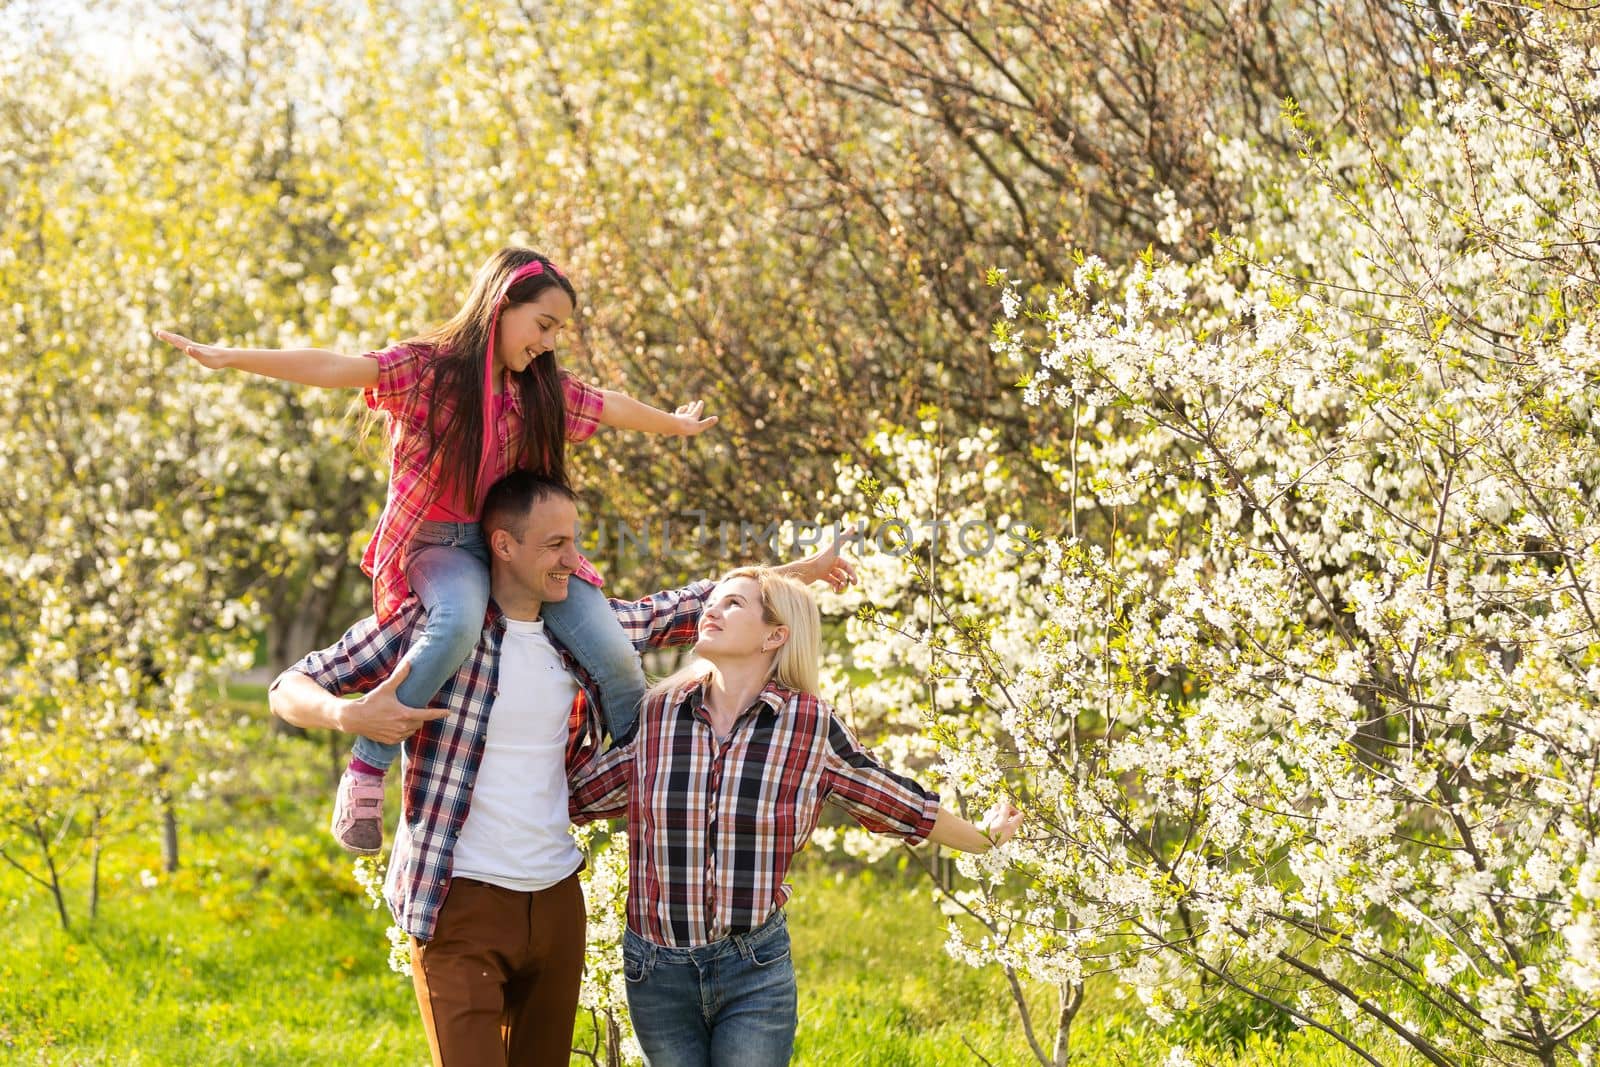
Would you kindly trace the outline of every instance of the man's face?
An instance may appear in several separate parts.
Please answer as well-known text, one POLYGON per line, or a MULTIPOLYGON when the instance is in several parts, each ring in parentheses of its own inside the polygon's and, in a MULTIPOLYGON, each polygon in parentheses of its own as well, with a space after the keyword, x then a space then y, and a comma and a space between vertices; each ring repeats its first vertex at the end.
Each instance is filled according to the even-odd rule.
POLYGON ((495 547, 516 594, 546 603, 562 601, 567 597, 569 581, 581 560, 575 541, 577 514, 573 501, 553 495, 533 505, 519 540, 503 529, 494 533, 495 547))

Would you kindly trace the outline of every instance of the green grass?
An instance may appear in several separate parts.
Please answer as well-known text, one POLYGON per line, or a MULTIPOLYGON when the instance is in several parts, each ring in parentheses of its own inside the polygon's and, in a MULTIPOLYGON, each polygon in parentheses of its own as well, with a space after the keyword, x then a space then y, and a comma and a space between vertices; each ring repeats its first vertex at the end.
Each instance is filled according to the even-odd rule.
POLYGON ((800 1018, 796 1059, 800 1063, 907 1065, 978 1062, 963 1039, 996 1064, 1030 1063, 1007 989, 998 976, 961 965, 941 951, 945 921, 922 883, 903 876, 884 877, 871 870, 858 874, 830 872, 822 862, 801 862, 795 878, 796 894, 788 909, 799 988, 800 1018))
MULTIPOLYGON (((196 847, 195 870, 154 888, 142 888, 131 865, 115 872, 120 880, 99 921, 81 932, 63 933, 42 895, 9 900, 4 907, 13 940, 0 971, 0 1061, 22 1064, 114 1064, 297 1065, 323 1063, 427 1064, 427 1054, 408 982, 386 969, 381 915, 361 905, 352 886, 330 884, 319 874, 304 886, 287 876, 319 842, 278 835, 269 848, 226 853, 196 847)), ((943 922, 923 887, 902 878, 838 877, 816 862, 801 865, 790 915, 801 996, 796 1063, 888 1067, 979 1063, 968 1045, 997 1066, 1031 1064, 1004 981, 956 963, 941 950, 943 922)), ((1075 1030, 1076 1062, 1135 1065, 1159 1062, 1167 1046, 1126 1006, 1095 988, 1075 1030)), ((1255 1064, 1346 1064, 1295 1034, 1288 1049, 1262 1045, 1237 1062, 1255 1064)), ((1033 1005, 1039 1018, 1049 1019, 1048 997, 1036 989, 1033 1005)), ((1193 1049, 1203 1062, 1234 1062, 1232 1055, 1193 1049)), ((125 858, 137 864, 156 858, 131 849, 125 858)), ((8 894, 20 888, 13 879, 1 883, 8 894)))
MULTIPOLYGON (((155 834, 118 839, 107 851, 100 917, 87 923, 81 870, 70 886, 75 929, 63 932, 48 897, 9 868, 0 870, 0 914, 8 935, 0 961, 0 1063, 35 1065, 188 1065, 427 1064, 427 1052, 409 981, 387 969, 386 914, 369 908, 323 826, 334 754, 325 744, 279 737, 262 728, 258 691, 238 694, 237 709, 256 717, 241 729, 240 773, 212 798, 185 806, 182 869, 161 876, 155 834)), ((962 966, 943 952, 945 920, 920 877, 899 872, 893 855, 871 869, 839 868, 808 852, 797 863, 789 915, 801 995, 796 1063, 887 1067, 982 1063, 1032 1064, 1003 976, 962 966)), ((1073 1031, 1074 1063, 1142 1065, 1161 1062, 1167 1045, 1139 1012, 1107 987, 1093 986, 1073 1031)), ((1199 1064, 1345 1065, 1356 1060, 1313 1035, 1294 1033, 1282 1045, 1257 1039, 1243 1049, 1189 1047, 1199 1064)), ((1046 1049, 1054 1036, 1051 992, 1030 989, 1032 1011, 1046 1049)))
MULTIPOLYGON (((799 987, 800 1015, 796 1063, 870 1067, 929 1067, 991 1063, 1001 1067, 1035 1065, 1006 982, 995 970, 969 968, 943 952, 945 921, 922 879, 894 872, 893 856, 861 873, 840 872, 803 855, 793 880, 797 890, 788 908, 799 987)), ((1169 1045, 1131 1001, 1119 999, 1111 982, 1092 982, 1072 1029, 1073 1063, 1141 1067, 1164 1061, 1169 1045)), ((1186 1045, 1195 1063, 1251 1067, 1344 1067, 1360 1061, 1315 1032, 1294 1032, 1281 1043, 1255 1035, 1239 1047, 1186 1045)), ((1037 1039, 1047 1055, 1053 1052, 1055 991, 1036 983, 1025 988, 1037 1039)), ((1388 1064, 1408 1061, 1388 1048, 1381 1057, 1388 1064)))

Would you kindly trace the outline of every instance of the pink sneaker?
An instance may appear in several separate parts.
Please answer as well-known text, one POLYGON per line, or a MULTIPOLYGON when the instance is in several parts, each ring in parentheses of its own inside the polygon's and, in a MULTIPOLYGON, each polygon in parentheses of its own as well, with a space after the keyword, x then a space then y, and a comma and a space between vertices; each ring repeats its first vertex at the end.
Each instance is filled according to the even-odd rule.
POLYGON ((334 837, 346 851, 358 855, 375 855, 382 849, 382 812, 384 792, 384 777, 361 773, 347 767, 340 778, 330 829, 334 837))

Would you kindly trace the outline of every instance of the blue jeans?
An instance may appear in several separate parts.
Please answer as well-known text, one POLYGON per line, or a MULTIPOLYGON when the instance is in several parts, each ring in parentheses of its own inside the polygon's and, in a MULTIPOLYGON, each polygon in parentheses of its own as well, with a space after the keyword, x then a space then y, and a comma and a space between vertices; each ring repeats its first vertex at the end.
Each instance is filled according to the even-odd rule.
POLYGON ((791 1062, 797 1019, 796 984, 785 918, 781 909, 754 931, 690 949, 662 947, 627 929, 622 942, 628 1006, 648 1067, 781 1067, 791 1062))
POLYGON ((624 631, 604 592, 589 583, 573 578, 568 584, 568 595, 563 601, 544 603, 540 611, 548 632, 568 650, 593 680, 599 692, 602 714, 608 733, 620 742, 632 736, 646 688, 646 682, 639 653, 624 631))
MULTIPOLYGON (((410 644, 411 670, 395 694, 402 704, 425 708, 463 664, 481 638, 484 616, 490 596, 487 548, 477 523, 423 522, 407 553, 406 578, 427 612, 427 620, 410 644)), ((613 737, 623 738, 632 732, 646 685, 638 653, 624 633, 604 594, 584 581, 570 581, 567 601, 543 605, 541 613, 550 632, 597 682, 605 724, 613 737)), ((386 770, 400 754, 400 744, 383 744, 361 736, 354 744, 353 756, 374 767, 386 770)))
MULTIPOLYGON (((413 637, 407 653, 411 660, 410 672, 395 694, 401 703, 411 707, 428 707, 438 692, 459 669, 480 639, 489 598, 488 552, 478 523, 422 522, 408 549, 405 562, 407 581, 426 611, 426 623, 413 637)), ((399 756, 401 744, 385 744, 360 736, 354 744, 353 755, 365 763, 384 770, 399 756)))

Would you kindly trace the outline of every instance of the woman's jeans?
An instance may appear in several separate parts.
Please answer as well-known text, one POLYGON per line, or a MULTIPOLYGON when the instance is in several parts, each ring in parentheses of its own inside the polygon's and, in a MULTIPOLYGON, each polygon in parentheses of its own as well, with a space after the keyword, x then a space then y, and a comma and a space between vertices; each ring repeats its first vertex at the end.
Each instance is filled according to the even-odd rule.
MULTIPOLYGON (((425 708, 468 658, 480 639, 489 598, 488 552, 477 523, 423 522, 409 548, 406 563, 407 581, 428 614, 422 628, 414 633, 408 652, 412 668, 395 693, 402 705, 425 708)), ((646 684, 638 654, 623 631, 603 592, 585 582, 572 580, 566 601, 544 604, 540 612, 550 633, 595 680, 607 728, 614 738, 627 738, 635 725, 646 684)), ((397 757, 402 746, 359 737, 353 746, 354 757, 376 768, 387 769, 397 757)))
POLYGON ((649 1067, 780 1067, 790 1062, 797 1021, 796 983, 784 913, 780 909, 754 931, 689 949, 658 946, 628 929, 624 934, 623 947, 627 1000, 633 1025, 649 1067))

